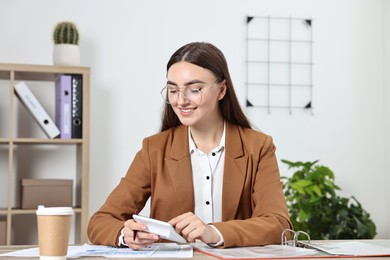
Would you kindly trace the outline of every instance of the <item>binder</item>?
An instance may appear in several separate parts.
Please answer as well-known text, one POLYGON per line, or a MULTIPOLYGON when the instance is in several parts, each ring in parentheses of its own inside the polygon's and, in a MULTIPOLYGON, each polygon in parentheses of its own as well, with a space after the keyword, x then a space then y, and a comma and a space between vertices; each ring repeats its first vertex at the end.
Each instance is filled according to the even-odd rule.
POLYGON ((350 240, 348 241, 340 241, 335 242, 325 241, 321 244, 321 247, 328 248, 330 253, 326 253, 320 250, 282 245, 278 244, 262 246, 237 247, 231 248, 213 248, 200 242, 194 244, 194 249, 199 252, 223 260, 239 260, 272 259, 318 259, 345 258, 352 259, 350 258, 375 257, 386 257, 390 256, 389 252, 390 248, 365 242, 350 240))
POLYGON ((55 114, 55 122, 60 131, 60 139, 68 139, 72 138, 72 131, 71 133, 72 125, 72 109, 71 104, 72 79, 71 75, 61 75, 57 77, 55 84, 55 95, 56 99, 55 114))
POLYGON ((72 131, 72 135, 71 133, 72 138, 82 138, 82 76, 80 75, 72 75, 72 131))
POLYGON ((322 241, 321 240, 311 241, 309 234, 303 231, 295 231, 291 229, 286 229, 282 232, 281 241, 282 239, 281 245, 291 247, 298 248, 302 248, 315 251, 317 256, 338 257, 371 257, 390 256, 390 248, 364 242, 363 240, 335 241, 330 240, 330 242, 322 241), (299 237, 302 234, 307 240, 300 240, 299 237))
POLYGON ((22 81, 15 85, 15 93, 22 103, 28 110, 39 124, 49 138, 55 138, 59 136, 60 132, 56 125, 42 106, 31 91, 26 84, 22 81))
POLYGON ((231 260, 229 259, 240 260, 269 259, 305 259, 328 258, 342 258, 379 257, 390 256, 390 247, 380 245, 380 243, 376 244, 374 240, 345 240, 341 241, 331 240, 319 240, 311 241, 308 233, 301 231, 296 231, 289 229, 282 231, 281 240, 281 244, 277 244, 261 246, 238 247, 230 248, 215 248, 201 242, 195 243, 193 248, 197 251, 223 260, 231 260), (299 240, 300 235, 306 239, 304 240, 299 240))

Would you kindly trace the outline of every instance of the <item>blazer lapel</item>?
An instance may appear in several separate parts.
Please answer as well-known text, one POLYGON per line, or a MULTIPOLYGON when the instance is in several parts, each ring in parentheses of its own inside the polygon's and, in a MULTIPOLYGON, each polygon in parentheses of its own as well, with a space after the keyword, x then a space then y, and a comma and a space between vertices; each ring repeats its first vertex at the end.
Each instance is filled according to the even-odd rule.
MULTIPOLYGON (((223 203, 222 216, 222 221, 230 220, 235 218, 241 195, 247 170, 247 164, 248 158, 244 153, 238 127, 227 122, 226 137, 226 149, 224 170, 222 198, 223 203)), ((188 131, 187 127, 180 125, 173 131, 171 152, 166 155, 165 161, 168 167, 172 185, 175 191, 181 212, 194 212, 194 194, 192 176, 192 168, 189 154, 188 131)))
POLYGON ((224 170, 223 183, 222 200, 223 204, 222 211, 222 220, 225 221, 230 220, 235 218, 244 183, 245 178, 247 169, 247 165, 248 157, 244 153, 242 146, 242 142, 240 136, 239 128, 227 122, 226 137, 226 149, 224 170))
POLYGON ((189 153, 188 132, 188 128, 180 124, 173 132, 172 139, 172 146, 170 153, 166 155, 165 159, 169 172, 171 178, 171 182, 176 194, 177 199, 179 202, 180 211, 184 213, 189 211, 194 212, 194 195, 192 175, 192 168, 189 153))

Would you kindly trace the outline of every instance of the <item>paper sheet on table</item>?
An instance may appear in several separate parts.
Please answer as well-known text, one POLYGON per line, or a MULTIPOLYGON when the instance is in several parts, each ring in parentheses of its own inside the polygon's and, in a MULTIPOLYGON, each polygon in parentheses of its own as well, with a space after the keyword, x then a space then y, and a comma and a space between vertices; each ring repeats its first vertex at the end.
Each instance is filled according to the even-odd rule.
POLYGON ((202 243, 196 243, 194 247, 199 251, 216 257, 222 259, 250 259, 273 258, 318 258, 326 257, 329 258, 338 258, 342 256, 357 257, 382 256, 390 256, 390 248, 386 247, 358 241, 339 241, 335 242, 327 242, 323 243, 319 242, 313 242, 308 245, 312 248, 305 248, 282 245, 252 246, 254 247, 241 247, 221 249, 209 247, 209 246, 202 243))
POLYGON ((308 256, 313 256, 319 253, 317 250, 289 246, 275 245, 244 247, 227 248, 221 249, 209 247, 208 245, 201 243, 197 243, 193 246, 197 251, 214 256, 221 259, 248 259, 252 258, 256 259, 267 258, 292 258, 308 256))
POLYGON ((318 242, 314 242, 311 244, 312 248, 325 252, 332 255, 337 255, 358 256, 386 256, 390 255, 390 248, 382 246, 376 245, 371 244, 358 241, 348 241, 342 242, 330 242, 324 243, 318 242))
MULTIPOLYGON (((85 244, 81 246, 69 246, 68 251, 67 258, 76 258, 84 256, 99 256, 111 258, 130 258, 134 257, 141 258, 143 257, 148 258, 193 258, 193 248, 189 245, 179 245, 175 243, 156 243, 148 247, 140 250, 134 250, 127 248, 117 248, 108 246, 104 246, 94 245, 85 244)), ((39 248, 36 247, 34 248, 25 249, 3 254, 0 254, 0 256, 31 257, 35 257, 39 256, 39 248)))

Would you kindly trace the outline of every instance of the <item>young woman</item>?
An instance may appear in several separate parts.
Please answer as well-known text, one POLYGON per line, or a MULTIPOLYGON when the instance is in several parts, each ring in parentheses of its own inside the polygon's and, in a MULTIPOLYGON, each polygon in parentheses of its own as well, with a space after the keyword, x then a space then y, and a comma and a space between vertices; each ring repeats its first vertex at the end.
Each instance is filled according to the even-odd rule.
POLYGON ((274 145, 271 137, 252 128, 249 121, 242 111, 236 96, 225 58, 222 52, 210 43, 194 42, 183 46, 174 53, 167 64, 167 82, 161 93, 166 104, 162 116, 161 133, 143 139, 142 148, 136 155, 126 174, 109 196, 104 204, 90 219, 88 233, 91 243, 116 246, 127 246, 134 249, 142 248, 160 240, 158 235, 142 232, 147 227, 132 220, 132 214, 142 209, 149 198, 151 203, 150 210, 150 217, 171 223, 180 234, 189 242, 200 240, 208 244, 221 247, 249 246, 280 243, 282 230, 292 227, 290 222, 279 174, 274 145))

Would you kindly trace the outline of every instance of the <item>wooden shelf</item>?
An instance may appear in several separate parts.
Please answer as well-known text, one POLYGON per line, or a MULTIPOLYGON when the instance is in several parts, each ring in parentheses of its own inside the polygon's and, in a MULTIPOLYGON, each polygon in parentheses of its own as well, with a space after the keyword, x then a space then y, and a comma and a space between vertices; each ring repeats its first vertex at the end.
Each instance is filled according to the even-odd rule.
POLYGON ((66 145, 77 144, 81 144, 83 143, 83 139, 48 139, 20 138, 9 139, 5 138, 0 138, 0 144, 6 144, 10 143, 19 144, 39 144, 58 145, 66 145))
MULTIPOLYGON (((11 210, 4 209, 0 209, 0 215, 12 214, 13 215, 23 215, 32 214, 36 214, 36 209, 9 209, 11 210)), ((75 214, 78 214, 83 212, 83 209, 81 208, 73 208, 75 214)))
MULTIPOLYGON (((0 198, 5 195, 7 198, 5 199, 6 205, 4 205, 4 197, 0 210, 0 221, 7 221, 6 230, 6 245, 11 245, 18 244, 18 237, 22 237, 27 234, 20 234, 12 228, 19 226, 18 221, 23 221, 23 215, 35 215, 36 209, 20 209, 17 200, 20 191, 18 188, 18 169, 25 164, 23 160, 30 159, 36 164, 39 164, 39 169, 51 166, 53 167, 53 163, 43 160, 38 160, 34 161, 35 152, 32 152, 35 148, 42 149, 41 145, 48 146, 75 146, 75 149, 70 149, 71 157, 76 159, 71 163, 75 164, 73 176, 74 181, 73 196, 75 205, 74 210, 76 214, 74 226, 75 242, 82 244, 87 242, 87 227, 89 215, 88 207, 89 191, 89 130, 90 86, 90 69, 86 67, 60 66, 25 64, 0 64, 0 90, 8 95, 0 94, 0 105, 3 104, 0 108, 3 112, 0 117, 0 126, 2 126, 0 133, 0 158, 1 166, 0 171, 3 179, 6 174, 6 181, 1 181, 0 186, 0 198), (45 87, 53 85, 57 77, 63 74, 75 74, 82 75, 82 138, 76 139, 53 139, 31 136, 18 136, 17 125, 21 121, 17 121, 19 110, 15 109, 19 101, 14 93, 14 85, 20 81, 35 82, 49 82, 49 84, 43 84, 45 87), (18 158, 19 146, 23 146, 23 159, 18 158), (17 215, 22 217, 12 218, 17 215), (7 168, 6 172, 2 171, 7 168)), ((57 156, 59 149, 50 149, 51 156, 57 156)), ((28 177, 35 178, 39 178, 39 170, 38 173, 28 177)), ((57 162, 65 159, 61 157, 56 159, 57 162)))

